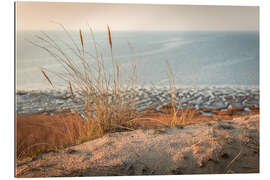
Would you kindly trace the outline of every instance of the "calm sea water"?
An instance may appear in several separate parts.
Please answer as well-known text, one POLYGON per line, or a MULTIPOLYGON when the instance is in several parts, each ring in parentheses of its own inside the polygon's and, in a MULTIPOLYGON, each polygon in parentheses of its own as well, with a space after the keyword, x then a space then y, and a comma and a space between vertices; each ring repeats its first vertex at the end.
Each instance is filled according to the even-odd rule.
MULTIPOLYGON (((259 86, 259 32, 112 32, 113 50, 113 57, 120 65, 122 71, 122 75, 128 77, 130 70, 130 63, 132 59, 136 62, 139 78, 139 85, 168 85, 167 66, 165 60, 168 60, 172 68, 175 78, 175 83, 180 86, 201 86, 228 85, 237 86, 241 85, 248 86, 259 86)), ((49 84, 42 75, 40 71, 41 67, 61 73, 63 69, 59 63, 45 51, 31 44, 27 41, 40 42, 34 35, 40 35, 40 32, 27 32, 17 32, 17 56, 16 60, 17 80, 16 84, 18 89, 43 89, 50 88, 49 84)), ((105 65, 111 71, 111 56, 106 32, 99 32, 94 34, 100 51, 104 55, 105 65)), ((63 32, 57 32, 47 32, 53 39, 63 47, 66 53, 72 56, 72 52, 65 45, 62 41, 63 40, 70 46, 74 47, 74 45, 63 32)), ((86 56, 90 64, 94 62, 90 54, 95 55, 91 33, 84 33, 86 56)), ((80 46, 79 32, 72 32, 71 35, 77 45, 80 46)), ((54 83, 61 85, 61 81, 50 75, 54 83)))

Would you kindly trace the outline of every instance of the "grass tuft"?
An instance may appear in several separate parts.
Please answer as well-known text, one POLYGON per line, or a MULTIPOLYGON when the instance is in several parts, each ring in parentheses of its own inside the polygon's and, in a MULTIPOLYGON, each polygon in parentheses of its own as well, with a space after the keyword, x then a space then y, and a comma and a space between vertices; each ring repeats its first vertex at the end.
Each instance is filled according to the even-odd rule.
MULTIPOLYGON (((88 138, 100 136, 119 127, 124 128, 131 129, 129 121, 135 118, 136 96, 134 93, 127 96, 128 91, 137 89, 137 78, 136 65, 132 64, 130 72, 133 72, 128 79, 128 83, 124 84, 121 80, 122 80, 121 68, 117 62, 113 57, 112 48, 112 39, 110 27, 107 25, 109 43, 112 59, 112 63, 113 77, 105 67, 103 56, 95 40, 93 31, 90 28, 90 32, 92 35, 92 40, 96 51, 94 55, 88 52, 87 53, 91 55, 86 57, 85 46, 86 41, 81 28, 79 31, 80 42, 81 46, 77 46, 75 41, 72 38, 68 31, 63 27, 65 33, 75 47, 70 47, 67 42, 65 45, 70 49, 72 54, 65 52, 66 47, 60 46, 50 35, 43 32, 43 36, 37 36, 39 43, 33 43, 47 52, 51 55, 62 65, 65 70, 65 73, 53 72, 59 77, 68 84, 69 89, 72 96, 74 98, 76 92, 82 95, 80 101, 84 107, 84 112, 87 124, 87 134, 88 138)), ((54 87, 54 86, 44 70, 40 70, 49 83, 54 87)))
MULTIPOLYGON (((79 30, 79 42, 75 41, 63 25, 60 24, 70 43, 60 41, 61 45, 52 37, 48 34, 44 32, 36 37, 39 42, 31 42, 31 43, 47 52, 57 61, 63 66, 64 72, 50 72, 67 84, 72 98, 75 99, 76 92, 82 96, 76 96, 76 101, 80 102, 84 109, 83 115, 84 121, 80 115, 81 112, 77 112, 74 108, 75 113, 69 117, 62 117, 56 124, 61 122, 65 129, 59 128, 53 123, 45 123, 43 128, 50 129, 52 133, 45 131, 47 135, 39 134, 41 131, 34 132, 31 135, 44 137, 44 142, 40 139, 36 142, 43 145, 42 147, 38 146, 32 146, 33 139, 23 140, 28 135, 24 133, 19 135, 19 141, 17 138, 18 150, 24 154, 31 154, 31 152, 40 152, 45 150, 50 146, 44 146, 44 143, 53 144, 51 146, 61 147, 70 144, 75 144, 100 137, 107 133, 118 131, 119 129, 132 130, 138 127, 136 122, 147 119, 152 121, 155 118, 148 118, 136 112, 136 94, 138 78, 136 63, 131 60, 130 63, 131 64, 129 72, 131 72, 129 77, 123 76, 121 68, 113 56, 112 36, 110 27, 107 25, 108 39, 111 55, 111 67, 112 73, 105 67, 105 63, 101 49, 95 39, 93 31, 89 28, 95 53, 86 52, 87 41, 82 30, 79 30), (63 138, 63 141, 54 140, 53 134, 56 138, 64 135, 68 138, 63 138), (53 139, 47 140, 44 136, 50 136, 53 139), (76 45, 80 42, 80 46, 76 45), (33 148, 26 148, 28 146, 33 148)), ((168 61, 166 61, 168 69, 168 76, 170 84, 171 106, 169 109, 169 114, 165 117, 169 119, 169 126, 173 126, 185 125, 189 118, 193 117, 194 111, 177 110, 176 92, 174 76, 172 69, 168 61)), ((53 88, 56 87, 43 69, 40 71, 53 88)), ((31 126, 36 126, 29 122, 31 126)))

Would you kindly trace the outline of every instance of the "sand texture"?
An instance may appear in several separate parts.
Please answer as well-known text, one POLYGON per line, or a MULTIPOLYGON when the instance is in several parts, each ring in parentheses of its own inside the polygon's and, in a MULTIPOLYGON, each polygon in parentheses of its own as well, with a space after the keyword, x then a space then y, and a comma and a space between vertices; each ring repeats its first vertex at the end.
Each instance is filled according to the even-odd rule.
POLYGON ((231 120, 223 120, 204 122, 183 127, 179 127, 154 129, 140 129, 133 131, 113 133, 98 139, 57 151, 52 151, 47 153, 41 154, 34 158, 26 158, 17 162, 16 177, 44 177, 67 176, 102 176, 125 175, 147 175, 181 174, 230 173, 259 173, 259 115, 250 115, 250 116, 235 118, 231 120))

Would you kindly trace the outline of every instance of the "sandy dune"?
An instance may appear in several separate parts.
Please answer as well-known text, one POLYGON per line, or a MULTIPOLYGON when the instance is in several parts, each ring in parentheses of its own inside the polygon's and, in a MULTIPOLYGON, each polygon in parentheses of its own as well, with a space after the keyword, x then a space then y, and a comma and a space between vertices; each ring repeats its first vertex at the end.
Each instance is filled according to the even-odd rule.
POLYGON ((214 173, 259 173, 259 115, 253 115, 229 120, 224 120, 205 122, 184 127, 180 127, 156 129, 142 129, 126 132, 121 132, 110 134, 101 138, 62 150, 42 154, 34 158, 25 159, 17 162, 16 177, 23 177, 74 176, 89 176, 120 175, 164 174, 191 174, 214 173))

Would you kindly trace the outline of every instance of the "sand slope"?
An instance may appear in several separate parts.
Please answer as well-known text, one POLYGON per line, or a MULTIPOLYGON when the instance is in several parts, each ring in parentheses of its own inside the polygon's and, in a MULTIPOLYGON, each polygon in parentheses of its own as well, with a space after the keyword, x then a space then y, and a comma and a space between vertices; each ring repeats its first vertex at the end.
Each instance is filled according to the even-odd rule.
POLYGON ((232 120, 205 122, 184 127, 180 127, 157 129, 140 129, 135 131, 114 133, 104 137, 75 146, 62 150, 42 154, 32 159, 27 159, 17 162, 16 177, 23 177, 74 176, 134 175, 151 174, 190 174, 213 173, 259 173, 259 115, 253 115, 232 120))

